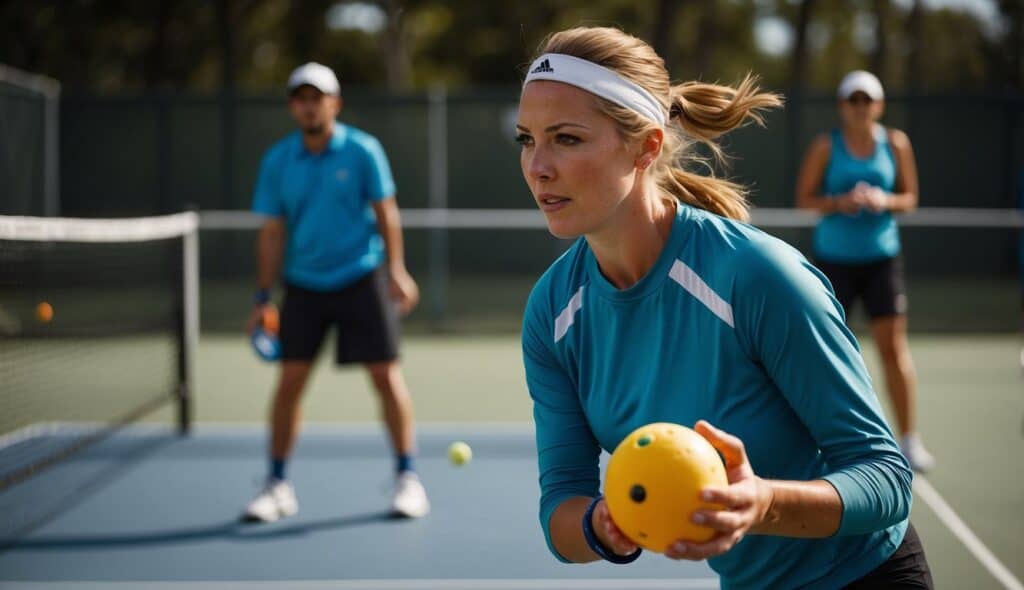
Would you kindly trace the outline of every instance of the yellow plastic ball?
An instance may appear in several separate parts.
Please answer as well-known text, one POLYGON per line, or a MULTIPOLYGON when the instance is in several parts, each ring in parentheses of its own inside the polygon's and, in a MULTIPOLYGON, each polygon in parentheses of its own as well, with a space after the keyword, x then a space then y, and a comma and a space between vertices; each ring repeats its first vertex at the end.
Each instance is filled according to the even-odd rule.
POLYGON ((662 553, 673 543, 681 539, 696 542, 708 541, 715 533, 715 529, 691 523, 691 515, 697 509, 721 509, 719 505, 700 500, 700 492, 707 487, 725 488, 728 484, 724 464, 714 447, 701 435, 689 428, 671 423, 653 423, 636 429, 621 442, 612 454, 607 469, 604 492, 610 515, 621 531, 635 543, 649 550, 662 553))
POLYGON ((52 306, 46 302, 40 302, 36 307, 36 315, 38 322, 47 323, 53 319, 54 312, 52 306))
POLYGON ((451 463, 457 466, 461 466, 470 462, 472 458, 472 449, 467 443, 460 441, 456 441, 451 444, 448 449, 448 456, 451 463))

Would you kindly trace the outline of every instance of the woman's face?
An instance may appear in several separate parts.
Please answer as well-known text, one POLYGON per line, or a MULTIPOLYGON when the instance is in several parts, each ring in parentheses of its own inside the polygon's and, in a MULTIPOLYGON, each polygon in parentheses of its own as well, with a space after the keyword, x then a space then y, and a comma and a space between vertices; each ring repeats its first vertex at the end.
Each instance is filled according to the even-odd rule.
POLYGON ((522 172, 538 206, 545 214, 550 232, 557 237, 568 238, 600 231, 615 215, 619 206, 634 187, 639 149, 630 147, 620 134, 613 120, 597 110, 595 100, 589 93, 567 84, 551 81, 533 81, 524 88, 521 98, 517 128, 517 141, 522 145, 521 158, 522 172))
POLYGON ((839 101, 839 112, 845 126, 863 126, 872 124, 879 120, 884 110, 884 100, 874 100, 864 92, 858 91, 850 95, 847 99, 839 101))

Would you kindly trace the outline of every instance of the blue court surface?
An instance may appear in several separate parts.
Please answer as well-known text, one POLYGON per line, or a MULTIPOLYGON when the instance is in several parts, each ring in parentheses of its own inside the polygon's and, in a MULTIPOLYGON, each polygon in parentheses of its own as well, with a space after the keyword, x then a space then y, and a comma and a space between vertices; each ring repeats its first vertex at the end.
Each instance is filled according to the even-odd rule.
POLYGON ((265 432, 260 426, 201 426, 187 438, 145 425, 131 427, 1 494, 0 511, 6 521, 0 541, 0 589, 118 589, 245 588, 398 590, 432 588, 475 589, 605 589, 718 588, 717 579, 705 563, 677 562, 649 553, 628 568, 605 563, 567 565, 557 562, 546 549, 537 519, 538 490, 533 438, 529 426, 430 426, 421 430, 418 468, 432 500, 432 513, 422 520, 397 520, 387 514, 393 466, 386 439, 379 427, 316 425, 305 429, 289 471, 301 504, 297 516, 269 525, 239 523, 238 516, 245 503, 257 492, 265 472, 265 432), (452 440, 465 440, 473 446, 474 460, 463 468, 449 464, 445 451, 452 440))

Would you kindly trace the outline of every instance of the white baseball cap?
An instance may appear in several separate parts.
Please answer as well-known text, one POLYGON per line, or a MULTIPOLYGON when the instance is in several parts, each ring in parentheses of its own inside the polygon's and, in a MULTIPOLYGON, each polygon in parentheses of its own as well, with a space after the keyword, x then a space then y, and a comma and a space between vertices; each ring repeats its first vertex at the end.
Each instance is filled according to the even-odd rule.
POLYGON ((301 86, 306 85, 312 86, 327 95, 340 95, 340 85, 334 72, 326 66, 315 62, 309 62, 295 69, 291 74, 289 78, 287 87, 289 93, 301 86))
POLYGON ((843 100, 847 99, 856 92, 864 92, 873 100, 879 101, 884 99, 884 93, 880 80, 873 74, 863 70, 856 70, 847 74, 839 84, 837 94, 839 99, 843 100))

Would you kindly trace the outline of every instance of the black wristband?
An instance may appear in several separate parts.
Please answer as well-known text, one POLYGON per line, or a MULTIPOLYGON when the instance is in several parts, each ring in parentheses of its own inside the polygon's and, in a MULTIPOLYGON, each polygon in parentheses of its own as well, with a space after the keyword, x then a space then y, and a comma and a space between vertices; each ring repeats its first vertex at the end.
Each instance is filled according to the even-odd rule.
POLYGON ((264 305, 269 303, 271 297, 269 289, 258 289, 254 295, 254 302, 258 305, 264 305))
POLYGON ((585 512, 582 523, 583 531, 584 536, 589 547, 599 556, 606 561, 617 564, 627 564, 637 560, 643 551, 639 547, 634 553, 624 556, 618 555, 606 548, 598 538, 593 528, 592 521, 592 516, 597 504, 604 498, 598 495, 591 503, 585 512))

